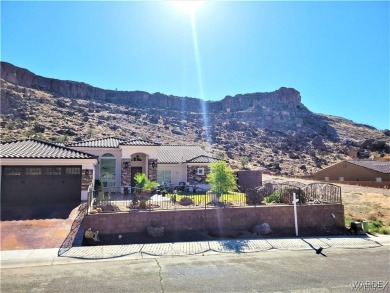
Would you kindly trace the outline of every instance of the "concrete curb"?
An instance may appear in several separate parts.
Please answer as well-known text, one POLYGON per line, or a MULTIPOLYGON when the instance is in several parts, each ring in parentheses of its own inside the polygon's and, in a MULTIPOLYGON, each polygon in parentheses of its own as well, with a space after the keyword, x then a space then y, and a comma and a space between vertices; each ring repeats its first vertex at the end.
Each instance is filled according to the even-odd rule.
POLYGON ((390 246, 390 235, 369 235, 365 236, 343 237, 314 237, 292 238, 266 239, 241 239, 212 241, 169 243, 147 244, 118 245, 106 246, 82 247, 73 247, 59 254, 59 249, 12 250, 0 252, 1 262, 1 269, 22 267, 67 264, 85 262, 114 260, 112 259, 125 260, 162 257, 220 254, 230 253, 234 254, 251 253, 272 250, 314 250, 321 247, 324 249, 334 248, 349 249, 364 249, 385 246, 390 246))

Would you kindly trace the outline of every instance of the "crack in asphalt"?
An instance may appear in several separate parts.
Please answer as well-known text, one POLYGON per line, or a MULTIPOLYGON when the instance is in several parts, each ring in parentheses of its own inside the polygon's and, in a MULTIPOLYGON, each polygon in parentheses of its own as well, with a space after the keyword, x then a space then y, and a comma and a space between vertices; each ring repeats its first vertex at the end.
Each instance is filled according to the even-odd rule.
POLYGON ((155 260, 159 268, 159 275, 160 281, 160 285, 162 292, 165 292, 164 287, 162 282, 163 280, 161 272, 162 269, 160 264, 158 260, 156 258, 153 260, 155 260))

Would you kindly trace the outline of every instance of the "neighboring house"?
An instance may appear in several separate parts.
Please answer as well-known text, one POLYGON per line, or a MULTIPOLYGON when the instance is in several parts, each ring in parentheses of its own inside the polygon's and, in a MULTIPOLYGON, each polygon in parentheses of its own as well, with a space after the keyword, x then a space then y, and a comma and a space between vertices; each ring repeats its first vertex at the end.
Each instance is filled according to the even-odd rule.
POLYGON ((1 201, 1 205, 32 205, 63 202, 75 202, 87 199, 87 192, 88 188, 94 181, 94 171, 97 164, 97 159, 93 155, 54 144, 33 139, 26 140, 0 143, 1 201))
POLYGON ((340 182, 348 184, 356 184, 364 186, 383 187, 390 187, 390 161, 384 160, 385 161, 373 160, 352 160, 341 162, 319 171, 314 174, 314 179, 318 180, 334 182, 340 182))
POLYGON ((118 187, 135 186, 134 175, 138 173, 145 173, 151 180, 174 185, 185 184, 196 185, 202 188, 208 188, 206 177, 210 171, 209 167, 212 162, 217 160, 198 146, 190 146, 170 145, 162 146, 158 143, 142 139, 126 140, 118 138, 111 137, 71 143, 64 146, 32 139, 4 143, 0 143, 1 187, 2 202, 11 204, 86 200, 88 187, 98 179, 107 187, 114 186, 118 187))

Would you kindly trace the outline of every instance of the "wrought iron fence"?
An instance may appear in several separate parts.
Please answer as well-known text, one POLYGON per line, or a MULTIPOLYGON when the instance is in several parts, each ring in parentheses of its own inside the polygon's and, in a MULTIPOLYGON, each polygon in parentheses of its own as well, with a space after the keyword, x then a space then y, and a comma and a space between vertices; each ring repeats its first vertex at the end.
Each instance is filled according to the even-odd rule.
POLYGON ((322 204, 329 203, 342 203, 341 191, 341 187, 333 184, 325 183, 312 183, 307 185, 303 183, 294 181, 278 182, 280 181, 268 181, 263 183, 263 185, 254 189, 253 192, 259 197, 258 202, 264 198, 267 203, 273 202, 278 203, 293 204, 293 194, 295 193, 299 204, 310 203, 322 204))
POLYGON ((147 192, 133 187, 125 192, 124 187, 108 187, 101 190, 88 190, 88 213, 105 212, 111 212, 137 210, 171 210, 199 208, 204 209, 217 208, 221 207, 226 208, 238 206, 257 206, 265 203, 272 203, 293 204, 293 194, 295 193, 299 204, 320 204, 341 203, 341 187, 333 184, 323 183, 314 183, 306 185, 300 182, 290 181, 283 182, 275 181, 264 181, 262 186, 248 190, 244 193, 234 192, 223 194, 219 197, 215 194, 209 191, 200 193, 173 190, 173 192, 147 192))

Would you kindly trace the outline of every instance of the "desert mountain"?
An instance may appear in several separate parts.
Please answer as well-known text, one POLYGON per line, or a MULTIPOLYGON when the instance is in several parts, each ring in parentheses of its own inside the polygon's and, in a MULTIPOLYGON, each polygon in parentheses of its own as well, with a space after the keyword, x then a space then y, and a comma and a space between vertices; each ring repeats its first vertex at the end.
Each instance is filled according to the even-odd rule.
POLYGON ((113 136, 129 139, 139 137, 161 141, 166 144, 197 144, 209 148, 214 155, 229 159, 232 165, 239 167, 248 159, 247 168, 265 168, 277 174, 288 175, 309 175, 322 168, 352 157, 366 158, 372 156, 382 156, 390 153, 390 130, 383 131, 339 117, 314 113, 302 104, 300 93, 292 88, 281 88, 273 92, 241 94, 234 96, 227 96, 219 101, 203 101, 195 98, 170 96, 159 93, 152 94, 141 91, 121 91, 101 89, 81 82, 67 81, 43 77, 5 62, 1 62, 1 140, 8 140, 32 137, 60 142, 77 141, 86 139, 113 136))

